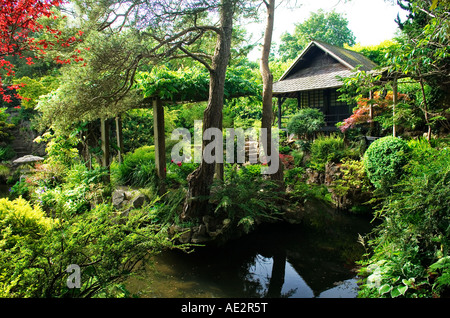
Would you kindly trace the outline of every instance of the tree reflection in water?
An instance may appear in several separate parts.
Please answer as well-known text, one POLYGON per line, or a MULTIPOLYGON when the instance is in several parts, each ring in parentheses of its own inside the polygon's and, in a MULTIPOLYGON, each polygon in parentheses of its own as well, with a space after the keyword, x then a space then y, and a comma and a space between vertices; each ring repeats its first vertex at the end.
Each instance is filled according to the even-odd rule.
POLYGON ((220 247, 206 247, 197 249, 195 253, 167 252, 157 257, 155 266, 140 280, 135 280, 128 285, 130 291, 135 293, 150 289, 150 292, 140 293, 140 297, 212 297, 271 298, 356 297, 357 290, 354 268, 354 261, 359 260, 364 252, 362 246, 357 242, 358 234, 363 235, 371 230, 370 218, 341 216, 331 218, 319 227, 313 227, 302 225, 270 224, 249 235, 220 247))

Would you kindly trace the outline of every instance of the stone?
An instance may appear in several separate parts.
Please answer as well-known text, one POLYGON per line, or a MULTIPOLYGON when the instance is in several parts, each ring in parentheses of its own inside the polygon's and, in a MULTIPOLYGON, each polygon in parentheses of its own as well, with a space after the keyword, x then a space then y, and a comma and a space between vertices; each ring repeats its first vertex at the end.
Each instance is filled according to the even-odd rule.
POLYGON ((146 197, 142 194, 138 194, 138 196, 137 196, 131 200, 131 205, 135 208, 141 208, 144 204, 146 200, 146 197))
POLYGON ((126 198, 125 191, 121 190, 115 190, 112 195, 112 203, 115 208, 119 208, 123 206, 124 205, 124 201, 126 201, 126 198))
POLYGON ((24 156, 19 158, 13 161, 13 164, 21 164, 35 162, 39 161, 43 161, 45 159, 42 157, 30 155, 26 155, 24 156))
POLYGON ((308 168, 309 169, 306 169, 307 180, 306 181, 307 184, 317 184, 319 185, 324 183, 324 174, 316 170, 308 168))

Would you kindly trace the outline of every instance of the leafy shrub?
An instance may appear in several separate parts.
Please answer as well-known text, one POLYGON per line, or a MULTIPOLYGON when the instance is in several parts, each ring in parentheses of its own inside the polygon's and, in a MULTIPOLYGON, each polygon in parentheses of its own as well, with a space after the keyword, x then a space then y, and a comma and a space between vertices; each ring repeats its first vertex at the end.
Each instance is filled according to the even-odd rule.
POLYGON ((10 114, 6 113, 7 107, 2 107, 4 108, 0 108, 0 142, 4 145, 8 143, 13 140, 12 131, 15 126, 15 125, 9 122, 8 121, 9 115, 10 114))
POLYGON ((333 134, 329 136, 320 136, 314 140, 310 147, 311 156, 309 165, 310 167, 319 171, 325 171, 325 166, 327 162, 338 162, 347 155, 345 143, 341 136, 333 134))
POLYGON ((78 151, 77 147, 79 142, 77 134, 73 132, 70 136, 56 135, 50 132, 46 132, 41 136, 37 137, 34 141, 38 143, 42 142, 46 142, 46 149, 47 157, 45 163, 59 163, 65 166, 65 167, 69 167, 73 164, 77 163, 79 158, 78 151))
POLYGON ((145 211, 135 210, 125 219, 117 219, 110 205, 101 204, 87 213, 73 215, 61 222, 56 222, 43 216, 38 208, 32 208, 25 200, 14 201, 0 200, 0 296, 21 298, 26 297, 114 297, 124 295, 113 287, 124 281, 140 261, 146 261, 148 257, 164 249, 174 247, 168 238, 167 233, 158 226, 152 225, 149 214, 145 211), (81 267, 80 288, 68 289, 67 284, 68 274, 65 269, 71 264, 75 264, 81 267), (25 229, 22 225, 26 221, 28 225, 25 229), (16 218, 23 215, 27 217, 16 218))
POLYGON ((288 132, 295 134, 299 136, 304 136, 309 140, 315 132, 319 131, 321 127, 325 124, 324 117, 323 113, 319 110, 314 108, 305 108, 302 109, 290 119, 287 125, 288 132))
POLYGON ((31 190, 32 189, 30 184, 29 179, 24 178, 16 182, 9 190, 9 196, 11 199, 15 199, 21 197, 23 197, 28 198, 31 190))
POLYGON ((259 174, 255 173, 253 177, 249 177, 248 173, 240 173, 235 164, 231 169, 226 170, 226 176, 224 181, 216 180, 211 196, 211 202, 215 202, 215 213, 229 219, 234 222, 243 227, 245 231, 249 231, 257 221, 277 219, 279 212, 279 207, 276 201, 281 199, 277 183, 263 178, 259 169, 259 174))
POLYGON ((342 176, 333 182, 332 191, 340 208, 349 208, 356 213, 359 211, 368 211, 364 207, 356 205, 359 203, 366 203, 370 197, 372 188, 365 172, 363 161, 346 158, 341 161, 342 162, 340 169, 342 176), (341 202, 342 198, 347 198, 347 202, 341 202))
POLYGON ((377 188, 389 188, 398 181, 404 171, 403 169, 408 160, 408 154, 410 149, 406 141, 392 136, 382 138, 378 139, 373 142, 366 151, 363 158, 364 166, 370 181, 377 188))
MULTIPOLYGON (((108 172, 105 168, 100 167, 93 169, 89 169, 83 164, 74 164, 71 169, 66 171, 64 175, 54 174, 54 166, 57 172, 61 164, 55 163, 50 164, 41 164, 37 165, 34 173, 23 182, 26 187, 28 198, 40 206, 51 215, 64 216, 85 212, 91 209, 91 205, 105 202, 110 193, 110 188, 104 185, 102 179, 108 172)), ((10 196, 17 195, 18 190, 13 187, 10 196)))
POLYGON ((284 154, 289 154, 291 152, 291 148, 288 146, 280 146, 279 149, 279 153, 284 154))
POLYGON ((6 161, 12 159, 16 154, 12 147, 9 145, 5 147, 0 147, 0 161, 6 161))
POLYGON ((294 161, 295 166, 301 166, 303 162, 304 155, 304 151, 300 150, 295 150, 291 152, 292 157, 293 155, 294 161))
POLYGON ((168 186, 173 187, 177 187, 181 185, 187 185, 187 179, 188 175, 194 171, 199 165, 198 163, 182 162, 173 162, 173 159, 167 166, 166 180, 165 181, 168 186))
POLYGON ((158 186, 158 179, 156 171, 155 159, 154 146, 144 146, 136 149, 134 152, 124 155, 123 163, 119 165, 117 169, 118 181, 123 184, 134 186, 158 186))
POLYGON ((408 174, 404 176, 386 199, 377 214, 384 222, 375 230, 376 237, 368 243, 373 249, 372 256, 368 260, 364 261, 361 273, 366 277, 362 286, 361 295, 368 297, 437 297, 450 287, 449 273, 450 265, 448 258, 450 251, 450 191, 450 152, 449 148, 433 149, 429 145, 425 152, 429 155, 418 156, 408 164, 408 174))
POLYGON ((288 184, 294 184, 301 179, 305 171, 303 167, 295 167, 293 168, 284 170, 284 179, 287 185, 288 184))
POLYGON ((35 239, 43 235, 52 227, 55 222, 53 219, 47 217, 43 211, 39 206, 32 206, 24 199, 20 197, 12 201, 8 199, 0 199, 0 228, 3 229, 9 228, 5 235, 0 231, 0 238, 5 241, 7 236, 9 240, 15 240, 15 236, 28 237, 32 239, 35 239))

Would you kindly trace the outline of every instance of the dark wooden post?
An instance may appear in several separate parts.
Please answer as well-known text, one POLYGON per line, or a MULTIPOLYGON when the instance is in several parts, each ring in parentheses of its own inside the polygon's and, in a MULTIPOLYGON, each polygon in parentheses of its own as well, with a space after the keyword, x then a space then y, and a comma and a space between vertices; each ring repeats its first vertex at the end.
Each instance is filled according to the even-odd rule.
POLYGON ((373 93, 371 89, 369 92, 369 104, 370 102, 369 108, 370 106, 369 110, 370 126, 369 134, 372 135, 374 134, 374 120, 373 122, 374 117, 373 100, 373 93))
POLYGON ((153 100, 153 107, 154 129, 154 133, 155 155, 155 162, 158 176, 162 182, 166 176, 166 169, 165 146, 165 140, 164 117, 164 111, 161 99, 157 98, 153 100))
POLYGON ((123 131, 122 133, 123 128, 121 115, 119 115, 115 118, 116 128, 116 135, 118 151, 118 159, 119 163, 122 163, 123 159, 123 131))
POLYGON ((104 182, 109 184, 110 180, 110 176, 109 172, 110 166, 110 127, 109 120, 103 118, 100 120, 101 124, 101 137, 102 159, 102 167, 103 167, 107 168, 108 172, 108 173, 104 178, 104 182))
POLYGON ((397 89, 397 78, 395 75, 392 86, 393 88, 393 136, 396 137, 396 125, 395 116, 396 106, 398 102, 397 89))
POLYGON ((281 108, 282 104, 282 100, 280 96, 278 96, 278 115, 277 113, 278 121, 278 129, 281 129, 281 121, 282 113, 281 108))

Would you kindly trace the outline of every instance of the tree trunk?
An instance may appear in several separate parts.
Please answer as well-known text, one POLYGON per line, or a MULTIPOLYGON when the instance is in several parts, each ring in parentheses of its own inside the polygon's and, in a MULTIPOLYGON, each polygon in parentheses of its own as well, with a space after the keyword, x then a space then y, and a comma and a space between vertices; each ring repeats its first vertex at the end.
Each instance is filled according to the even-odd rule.
POLYGON ((422 110, 424 113, 424 115, 425 121, 428 127, 427 136, 427 141, 430 141, 431 137, 431 124, 429 118, 428 110, 428 106, 426 98, 426 95, 424 87, 423 81, 424 80, 420 79, 420 83, 423 101, 423 106, 422 110))
MULTIPOLYGON (((234 4, 234 0, 223 0, 220 9, 220 32, 217 38, 215 51, 212 62, 210 73, 210 81, 208 105, 204 112, 203 125, 203 130, 210 128, 221 128, 224 93, 225 77, 231 49, 231 40, 233 24, 234 4)), ((207 203, 215 171, 215 163, 207 163, 206 163, 203 157, 199 167, 188 176, 188 191, 181 217, 183 219, 190 219, 207 214, 208 203, 207 203)), ((206 145, 214 141, 202 141, 202 151, 206 145)))
MULTIPOLYGON (((263 149, 266 155, 272 155, 272 151, 277 151, 272 148, 272 131, 271 131, 273 119, 272 102, 273 104, 273 75, 271 72, 269 65, 269 58, 273 32, 275 8, 275 0, 268 0, 264 2, 267 9, 267 22, 264 37, 264 41, 262 51, 262 55, 260 63, 260 72, 262 76, 263 84, 263 89, 262 98, 263 102, 262 107, 262 115, 261 128, 267 129, 267 142, 265 143, 266 149, 263 149)), ((281 165, 279 165, 279 170, 275 173, 270 175, 272 180, 280 181, 280 186, 282 186, 283 175, 281 165)))

